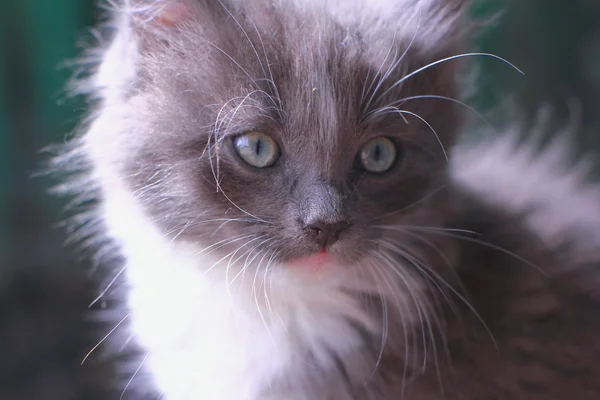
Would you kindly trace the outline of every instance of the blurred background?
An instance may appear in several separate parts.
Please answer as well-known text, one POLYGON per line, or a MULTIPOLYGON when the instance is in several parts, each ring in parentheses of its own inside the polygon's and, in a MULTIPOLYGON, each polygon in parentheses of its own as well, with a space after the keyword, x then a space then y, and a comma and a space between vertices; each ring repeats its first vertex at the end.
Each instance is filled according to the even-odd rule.
MULTIPOLYGON (((101 17, 92 0, 0 0, 0 400, 22 400, 119 399, 120 391, 111 390, 110 366, 102 359, 100 351, 81 367, 81 359, 111 327, 98 327, 88 316, 87 306, 98 292, 99 282, 91 272, 90 262, 75 257, 73 249, 63 245, 67 234, 56 226, 64 216, 60 213, 67 200, 47 195, 51 180, 32 176, 43 167, 42 147, 61 142, 74 129, 86 108, 82 99, 66 99, 65 86, 73 71, 64 64, 79 55, 77 43, 89 36, 89 28, 101 17)), ((557 123, 573 116, 573 104, 579 121, 577 143, 583 149, 600 152, 600 0, 481 0, 472 10, 478 16, 489 16, 501 9, 506 10, 496 24, 483 32, 472 45, 475 50, 493 52, 513 62, 527 73, 524 79, 500 63, 489 60, 480 60, 479 90, 472 100, 474 107, 483 111, 493 108, 507 93, 516 96, 516 105, 528 117, 541 105, 551 105, 557 123)))

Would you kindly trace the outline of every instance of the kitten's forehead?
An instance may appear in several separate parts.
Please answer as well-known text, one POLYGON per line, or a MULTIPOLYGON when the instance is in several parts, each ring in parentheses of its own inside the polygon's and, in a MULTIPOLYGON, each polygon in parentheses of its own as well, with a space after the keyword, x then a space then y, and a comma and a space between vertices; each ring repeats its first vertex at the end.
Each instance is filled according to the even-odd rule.
MULTIPOLYGON (((333 21, 369 41, 414 41, 415 47, 425 52, 438 51, 448 46, 453 46, 468 31, 464 15, 471 2, 470 0, 275 0, 258 2, 243 0, 233 0, 230 4, 243 10, 261 10, 259 14, 279 12, 283 15, 297 17, 318 31, 320 25, 324 22, 333 21)), ((370 57, 385 56, 384 54, 374 52, 370 57)))

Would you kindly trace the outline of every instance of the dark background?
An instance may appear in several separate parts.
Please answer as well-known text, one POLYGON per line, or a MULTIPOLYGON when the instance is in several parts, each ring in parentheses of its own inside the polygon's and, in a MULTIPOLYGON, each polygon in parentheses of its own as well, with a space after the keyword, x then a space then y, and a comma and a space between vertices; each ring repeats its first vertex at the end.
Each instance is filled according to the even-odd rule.
MULTIPOLYGON (((81 367, 80 362, 86 353, 111 327, 97 325, 90 320, 87 306, 98 291, 99 284, 85 258, 78 261, 72 248, 64 247, 65 231, 55 227, 61 220, 65 200, 48 196, 49 178, 32 178, 33 174, 43 168, 42 148, 52 143, 60 143, 75 127, 86 107, 80 99, 65 100, 65 85, 72 72, 64 63, 78 56, 77 42, 89 37, 88 29, 100 17, 91 0, 0 0, 0 400, 20 400, 119 399, 120 392, 111 392, 110 375, 105 370, 100 351, 81 367)), ((481 60, 480 90, 471 103, 481 111, 494 108, 507 92, 516 96, 516 105, 527 117, 542 105, 551 105, 556 122, 575 115, 579 120, 577 143, 584 149, 600 149, 600 0, 481 0, 473 11, 476 15, 488 16, 506 5, 506 12, 494 26, 486 29, 474 44, 474 49, 493 52, 514 62, 528 74, 523 79, 500 63, 481 60)))

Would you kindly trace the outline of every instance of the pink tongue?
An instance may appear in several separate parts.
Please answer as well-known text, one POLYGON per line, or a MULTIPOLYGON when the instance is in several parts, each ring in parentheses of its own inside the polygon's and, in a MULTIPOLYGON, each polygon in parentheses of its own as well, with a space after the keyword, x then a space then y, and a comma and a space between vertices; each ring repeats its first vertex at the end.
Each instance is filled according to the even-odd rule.
POLYGON ((291 261, 290 265, 297 267, 301 267, 315 269, 321 268, 325 264, 331 261, 331 257, 325 250, 322 251, 309 256, 298 258, 291 261))

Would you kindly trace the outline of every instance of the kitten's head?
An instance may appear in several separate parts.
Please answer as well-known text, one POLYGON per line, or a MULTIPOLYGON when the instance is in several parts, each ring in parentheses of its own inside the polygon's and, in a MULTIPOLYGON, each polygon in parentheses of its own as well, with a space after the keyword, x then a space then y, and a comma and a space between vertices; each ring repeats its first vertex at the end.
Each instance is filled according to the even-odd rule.
POLYGON ((406 225, 440 225, 447 216, 440 194, 445 181, 446 151, 453 142, 460 121, 454 103, 446 98, 457 97, 454 80, 459 65, 455 60, 428 65, 457 53, 461 45, 459 22, 463 1, 406 0, 374 2, 362 1, 246 1, 188 0, 143 7, 143 2, 120 29, 136 38, 137 47, 127 53, 135 65, 136 78, 123 89, 119 102, 105 104, 106 112, 116 115, 112 130, 89 140, 104 161, 117 166, 120 178, 131 190, 155 225, 170 239, 210 248, 217 254, 257 268, 271 260, 284 267, 295 260, 324 251, 349 270, 371 265, 384 265, 404 257, 420 257, 409 249, 418 242, 419 231, 405 231, 406 225))

